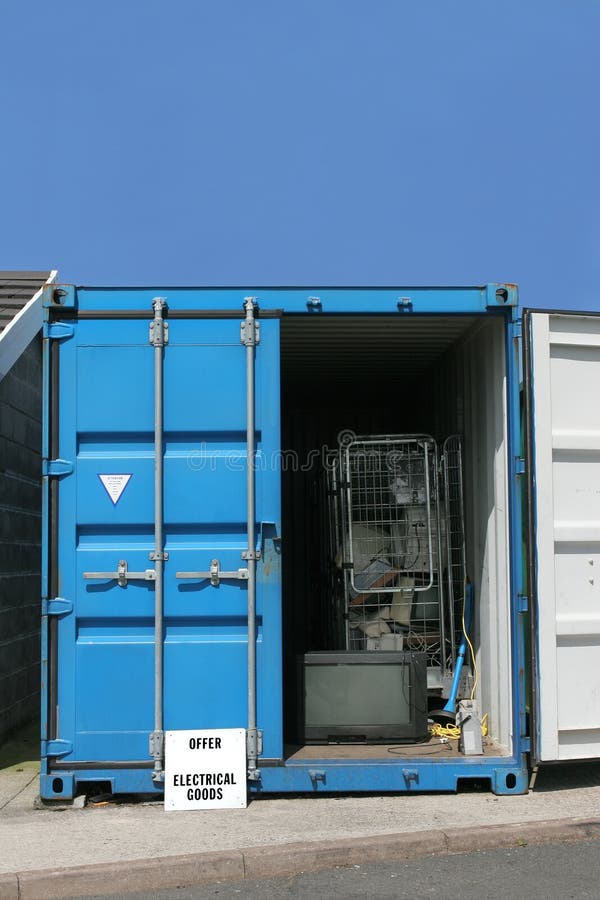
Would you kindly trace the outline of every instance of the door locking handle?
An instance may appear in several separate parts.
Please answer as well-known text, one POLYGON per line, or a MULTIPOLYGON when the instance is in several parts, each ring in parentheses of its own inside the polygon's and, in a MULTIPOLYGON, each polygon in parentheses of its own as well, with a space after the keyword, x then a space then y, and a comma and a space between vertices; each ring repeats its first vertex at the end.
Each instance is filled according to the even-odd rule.
POLYGON ((202 571, 176 572, 176 579, 195 580, 199 580, 210 579, 211 585, 217 587, 219 586, 221 580, 248 580, 249 572, 247 568, 242 568, 232 571, 222 571, 220 568, 220 562, 216 558, 211 561, 209 571, 202 571))
POLYGON ((154 569, 148 569, 136 572, 128 570, 128 565, 126 560, 120 560, 117 567, 117 571, 109 572, 83 572, 83 578, 87 580, 116 580, 119 587, 126 587, 128 581, 133 580, 156 581, 156 573, 154 569))

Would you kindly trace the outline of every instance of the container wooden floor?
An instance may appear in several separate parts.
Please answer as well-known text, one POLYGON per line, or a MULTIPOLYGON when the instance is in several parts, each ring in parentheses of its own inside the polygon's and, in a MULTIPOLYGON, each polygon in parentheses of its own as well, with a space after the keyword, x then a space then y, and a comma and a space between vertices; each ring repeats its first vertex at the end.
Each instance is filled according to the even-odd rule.
MULTIPOLYGON (((348 760, 406 758, 445 758, 449 759, 464 758, 458 749, 459 740, 450 740, 446 743, 441 743, 439 738, 431 738, 425 742, 409 744, 379 744, 375 745, 359 744, 338 744, 316 745, 285 745, 285 757, 287 761, 298 761, 315 759, 324 760, 348 760)), ((508 755, 505 749, 487 737, 483 741, 484 757, 496 757, 508 755)))

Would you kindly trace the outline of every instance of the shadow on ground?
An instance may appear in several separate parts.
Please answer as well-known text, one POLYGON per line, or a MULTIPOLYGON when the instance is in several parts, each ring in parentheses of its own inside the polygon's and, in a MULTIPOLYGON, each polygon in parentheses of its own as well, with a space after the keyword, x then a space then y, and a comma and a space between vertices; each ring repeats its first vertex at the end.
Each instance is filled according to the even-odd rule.
POLYGON ((563 790, 600 786, 600 761, 583 761, 571 763, 549 764, 541 765, 535 783, 534 789, 535 793, 544 792, 553 792, 563 790))
POLYGON ((32 722, 9 738, 0 747, 0 769, 7 769, 22 766, 38 766, 40 754, 40 734, 38 722, 32 722))

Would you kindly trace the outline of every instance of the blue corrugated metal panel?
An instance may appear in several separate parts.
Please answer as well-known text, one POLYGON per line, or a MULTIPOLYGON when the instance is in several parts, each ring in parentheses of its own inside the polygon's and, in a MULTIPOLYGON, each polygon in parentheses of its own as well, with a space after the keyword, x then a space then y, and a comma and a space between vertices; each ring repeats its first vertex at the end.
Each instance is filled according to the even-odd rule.
MULTIPOLYGON (((146 321, 80 321, 72 337, 60 346, 60 453, 75 464, 75 472, 59 479, 60 536, 58 561, 60 594, 75 599, 74 612, 58 619, 59 670, 58 677, 59 733, 74 745, 67 761, 142 760, 147 757, 153 710, 153 582, 133 581, 121 588, 115 580, 84 581, 84 571, 116 571, 119 560, 126 559, 130 570, 142 571, 150 567, 154 523, 153 358, 146 321), (130 476, 117 504, 112 501, 99 476, 111 474, 130 476)), ((211 559, 218 558, 223 569, 238 569, 246 546, 245 437, 245 360, 238 321, 172 321, 164 366, 164 440, 166 564, 165 621, 165 729, 246 726, 246 592, 244 583, 223 581, 217 589, 205 581, 176 581, 175 571, 208 570, 211 559)), ((281 709, 281 634, 278 560, 271 532, 266 539, 258 599, 258 704, 263 724, 265 753, 274 759, 282 756, 281 709)), ((258 456, 271 461, 279 444, 279 321, 261 322, 261 344, 256 366, 257 393, 256 420, 258 456)), ((257 523, 270 522, 279 530, 279 483, 277 470, 258 464, 257 523)))

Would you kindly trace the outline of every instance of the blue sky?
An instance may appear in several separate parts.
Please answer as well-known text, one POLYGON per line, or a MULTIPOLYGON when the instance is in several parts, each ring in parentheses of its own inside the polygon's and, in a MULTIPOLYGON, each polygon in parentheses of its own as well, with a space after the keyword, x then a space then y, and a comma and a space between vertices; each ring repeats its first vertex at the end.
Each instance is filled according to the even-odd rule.
POLYGON ((91 284, 469 284, 495 280, 517 281, 524 305, 600 308, 600 116, 598 111, 600 0, 424 0, 322 0, 291 3, 284 0, 126 0, 33 2, 12 0, 1 6, 0 104, 2 110, 0 268, 58 267, 62 280, 91 284))

